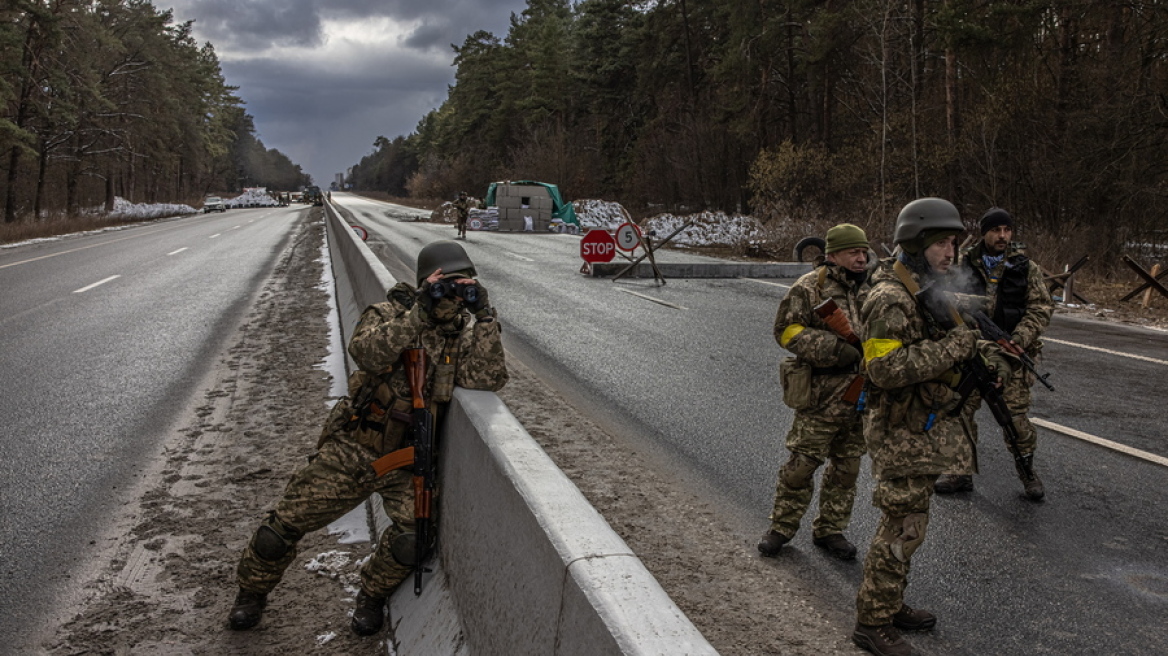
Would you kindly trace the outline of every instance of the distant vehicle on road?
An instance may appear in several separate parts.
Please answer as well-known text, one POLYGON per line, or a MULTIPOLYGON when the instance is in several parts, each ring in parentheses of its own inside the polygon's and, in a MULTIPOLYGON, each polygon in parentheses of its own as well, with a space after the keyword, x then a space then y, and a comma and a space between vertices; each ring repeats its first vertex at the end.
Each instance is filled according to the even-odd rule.
POLYGON ((205 199, 203 209, 203 213, 209 213, 213 211, 223 212, 227 209, 222 199, 217 196, 210 196, 205 199))

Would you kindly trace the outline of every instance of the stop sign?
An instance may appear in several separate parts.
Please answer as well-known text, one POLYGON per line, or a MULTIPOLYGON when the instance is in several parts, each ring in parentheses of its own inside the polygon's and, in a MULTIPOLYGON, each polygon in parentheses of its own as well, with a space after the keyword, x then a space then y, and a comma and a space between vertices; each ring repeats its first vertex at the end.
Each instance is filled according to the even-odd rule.
POLYGON ((606 231, 602 229, 593 229, 582 238, 580 246, 581 257, 588 263, 604 263, 609 262, 615 257, 616 243, 613 237, 606 231))

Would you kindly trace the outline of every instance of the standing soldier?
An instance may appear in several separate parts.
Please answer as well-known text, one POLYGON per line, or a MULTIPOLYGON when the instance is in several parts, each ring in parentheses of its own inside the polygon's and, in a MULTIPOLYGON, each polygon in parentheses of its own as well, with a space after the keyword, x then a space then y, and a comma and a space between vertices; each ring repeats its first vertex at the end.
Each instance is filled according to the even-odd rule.
MULTIPOLYGON (((931 629, 937 620, 930 612, 912 609, 903 602, 911 557, 925 537, 933 485, 941 472, 971 473, 974 466, 972 441, 963 431, 961 419, 951 414, 961 401, 955 392, 957 365, 977 355, 977 333, 963 324, 944 332, 918 303, 916 295, 922 287, 943 283, 955 259, 956 238, 965 230, 956 207, 940 198, 921 198, 903 207, 896 222, 894 241, 900 246, 901 254, 884 262, 873 277, 872 287, 861 309, 865 368, 872 386, 865 429, 875 482, 873 504, 883 513, 864 563, 863 579, 857 594, 857 623, 852 638, 856 645, 881 656, 910 656, 914 651, 899 631, 931 629)), ((1003 371, 1009 367, 999 353, 988 362, 991 371, 1003 371)))
POLYGON ((868 241, 862 228, 845 223, 829 229, 826 238, 826 262, 797 280, 780 304, 774 324, 774 335, 779 344, 797 357, 785 359, 781 368, 785 402, 796 412, 785 442, 791 457, 780 469, 770 527, 757 546, 763 556, 772 557, 793 538, 811 501, 814 490, 814 473, 827 459, 831 460, 822 477, 818 515, 813 523, 813 544, 844 560, 854 559, 857 549, 842 535, 850 521, 861 458, 865 452, 862 420, 858 405, 864 382, 859 369, 861 338, 853 331, 867 287, 868 241), (818 312, 826 301, 833 301, 839 313, 829 316, 818 312))
POLYGON ((502 388, 508 379, 498 321, 483 286, 473 279, 476 270, 461 246, 451 240, 430 243, 420 251, 416 268, 418 289, 401 282, 388 292, 388 301, 367 307, 354 331, 347 350, 360 369, 349 377, 349 396, 336 403, 324 427, 316 455, 292 477, 281 500, 261 524, 246 548, 237 567, 239 592, 229 616, 231 629, 246 630, 259 623, 268 596, 296 555, 296 544, 306 533, 325 527, 377 492, 394 524, 382 534, 375 552, 361 570, 361 582, 351 626, 358 635, 370 635, 382 629, 386 598, 414 569, 406 546, 399 561, 394 545, 413 545, 414 495, 411 471, 397 469, 377 478, 371 462, 404 446, 412 402, 411 388, 401 361, 402 350, 422 345, 430 360, 425 374, 427 408, 439 416, 456 386, 493 391, 502 388), (475 285, 477 293, 470 298, 464 285, 475 285))
MULTIPOLYGON (((1039 362, 1042 346, 1040 336, 1049 324, 1053 310, 1053 302, 1043 279, 1041 269, 1024 254, 1022 244, 1012 243, 1014 220, 1006 210, 994 207, 987 211, 980 219, 981 240, 963 255, 958 270, 969 278, 973 293, 987 298, 986 315, 1035 361, 1039 362)), ((1021 371, 1021 363, 1017 367, 1002 391, 1019 436, 1015 465, 1027 498, 1036 501, 1044 498, 1044 488, 1032 465, 1038 433, 1027 417, 1031 399, 1031 388, 1036 379, 1033 373, 1021 371)), ((973 490, 973 476, 951 473, 940 477, 935 485, 935 492, 945 494, 973 490)), ((976 440, 977 428, 973 416, 980 404, 980 397, 975 397, 964 407, 966 424, 976 440)))
POLYGON ((453 205, 457 212, 456 224, 457 236, 465 240, 470 206, 470 201, 465 191, 460 191, 457 199, 453 205))

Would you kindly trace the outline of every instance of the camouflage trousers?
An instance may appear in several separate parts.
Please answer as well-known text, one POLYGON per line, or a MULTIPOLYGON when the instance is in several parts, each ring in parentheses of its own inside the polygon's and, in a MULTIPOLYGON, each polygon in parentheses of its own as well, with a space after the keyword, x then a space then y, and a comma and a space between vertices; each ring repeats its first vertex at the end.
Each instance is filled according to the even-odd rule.
POLYGON ((774 507, 770 517, 772 530, 788 538, 793 537, 798 530, 803 516, 811 503, 814 491, 814 472, 826 461, 831 459, 823 474, 819 498, 819 512, 813 523, 813 536, 819 538, 843 532, 848 526, 851 518, 861 458, 866 450, 861 417, 859 413, 845 419, 824 420, 804 413, 796 413, 785 443, 791 457, 780 469, 777 479, 774 507))
MULTIPOLYGON (((1014 372, 1013 376, 1006 382, 1002 390, 1003 396, 1015 427, 1019 435, 1018 448, 1021 455, 1034 454, 1037 444, 1037 431, 1027 416, 1031 405, 1031 388, 1035 381, 1034 375, 1025 370, 1014 372)), ((970 398, 963 410, 962 417, 975 444, 978 443, 978 426, 973 416, 982 404, 981 395, 975 392, 970 398)), ((995 421, 991 426, 1001 430, 995 421)))
POLYGON ((276 532, 288 547, 286 553, 274 560, 265 559, 256 550, 257 534, 246 547, 237 568, 238 583, 242 589, 266 594, 275 588, 296 555, 296 542, 307 533, 324 527, 346 514, 376 492, 382 497, 385 510, 394 524, 381 535, 374 554, 360 570, 361 588, 371 596, 387 596, 413 571, 412 567, 403 566, 394 560, 390 548, 396 537, 414 530, 414 496, 411 471, 397 469, 377 479, 369 464, 381 454, 353 440, 348 434, 337 432, 324 442, 314 459, 294 474, 276 508, 262 524, 276 532))
POLYGON ((890 623, 893 615, 904 605, 904 593, 907 586, 911 556, 924 540, 928 521, 928 513, 936 475, 923 475, 877 481, 873 496, 873 505, 882 511, 882 517, 864 562, 863 579, 856 600, 858 622, 867 625, 882 625, 890 623))

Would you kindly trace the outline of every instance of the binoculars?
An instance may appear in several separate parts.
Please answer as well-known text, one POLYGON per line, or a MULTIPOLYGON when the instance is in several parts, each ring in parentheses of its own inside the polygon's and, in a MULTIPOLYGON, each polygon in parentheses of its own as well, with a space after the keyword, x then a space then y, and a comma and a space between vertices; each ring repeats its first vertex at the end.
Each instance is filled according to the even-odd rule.
POLYGON ((475 303, 479 295, 479 287, 475 282, 462 284, 457 283, 452 280, 440 280, 431 284, 429 288, 429 293, 432 298, 436 300, 446 297, 453 297, 460 298, 469 303, 475 303))

